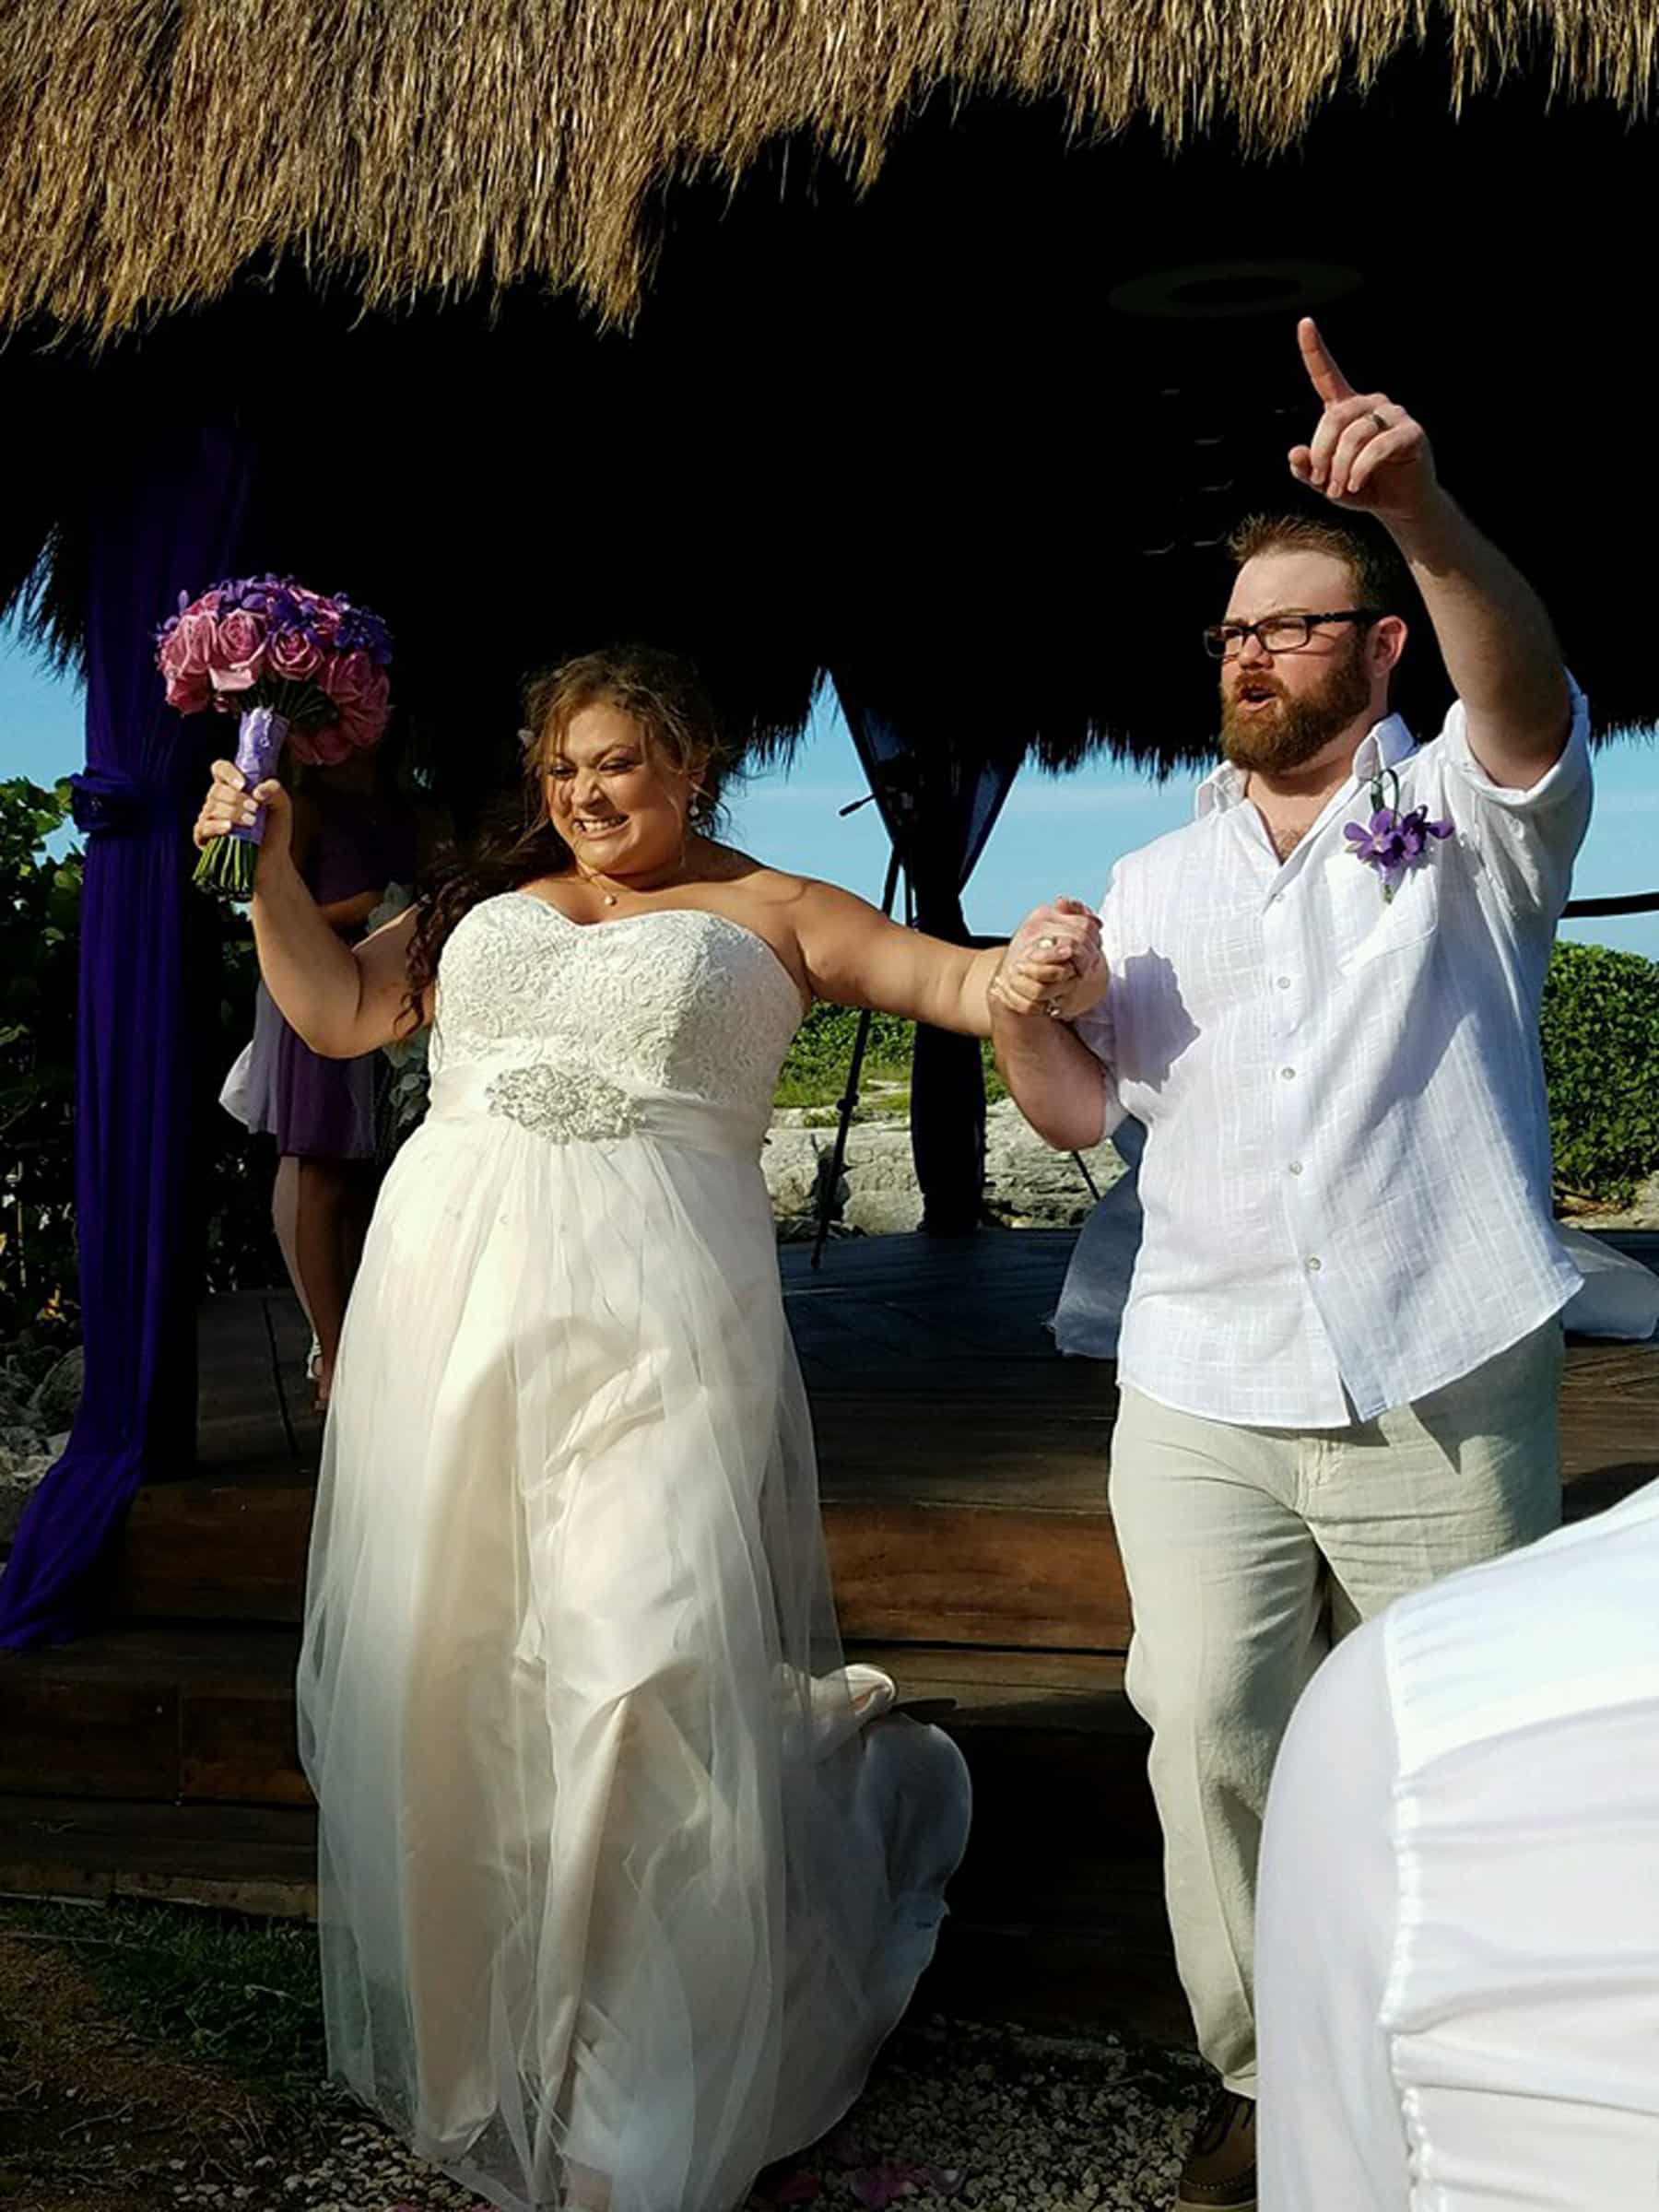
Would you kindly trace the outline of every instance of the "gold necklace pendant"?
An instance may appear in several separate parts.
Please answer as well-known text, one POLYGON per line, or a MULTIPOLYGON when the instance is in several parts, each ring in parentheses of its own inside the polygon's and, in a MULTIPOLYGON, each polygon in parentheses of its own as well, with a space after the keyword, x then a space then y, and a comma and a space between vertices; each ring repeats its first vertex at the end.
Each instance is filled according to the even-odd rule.
POLYGON ((603 903, 609 908, 618 905, 618 894, 605 888, 602 877, 596 873, 585 867, 578 861, 577 871, 584 882, 600 890, 603 903))

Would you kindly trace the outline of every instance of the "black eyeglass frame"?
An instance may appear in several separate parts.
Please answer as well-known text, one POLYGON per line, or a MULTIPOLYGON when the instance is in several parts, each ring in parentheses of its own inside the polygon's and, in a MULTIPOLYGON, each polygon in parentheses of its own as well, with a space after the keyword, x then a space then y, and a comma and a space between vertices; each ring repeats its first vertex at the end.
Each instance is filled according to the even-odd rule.
POLYGON ((1369 626, 1385 618, 1383 609, 1359 608, 1312 613, 1284 613, 1253 623, 1225 623, 1207 627, 1202 633, 1206 651, 1213 660, 1225 661, 1241 649, 1244 638, 1253 636, 1261 649, 1271 657, 1278 653, 1305 651, 1312 641, 1312 632, 1318 626, 1337 622, 1359 622, 1369 626), (1265 629, 1291 623, 1301 624, 1304 633, 1299 643, 1271 647, 1262 634, 1265 629))

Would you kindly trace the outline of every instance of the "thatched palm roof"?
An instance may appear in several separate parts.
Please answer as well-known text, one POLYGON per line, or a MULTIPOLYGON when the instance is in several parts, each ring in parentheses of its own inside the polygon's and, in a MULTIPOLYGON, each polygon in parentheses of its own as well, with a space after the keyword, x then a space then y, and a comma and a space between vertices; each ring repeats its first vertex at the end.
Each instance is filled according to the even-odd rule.
POLYGON ((404 691, 457 749, 512 727, 512 673, 610 636, 648 634, 698 653, 752 743, 788 741, 824 669, 848 672, 865 696, 923 700, 941 730, 1012 731, 1054 765, 1099 747, 1166 766, 1208 750, 1215 693, 1195 634, 1228 588, 1218 542, 1241 511, 1288 499, 1284 447, 1310 425, 1290 327, 1297 306, 1325 298, 1338 352, 1430 420, 1450 483, 1545 588, 1604 725, 1659 718, 1642 517, 1659 500, 1659 449, 1638 437, 1602 453, 1609 358, 1631 355, 1646 325, 1646 279, 1633 260, 1653 196, 1658 0, 13 0, 0 27, 0 608, 21 604, 65 652, 79 640, 94 494, 172 418, 252 425, 266 457, 249 563, 291 567, 382 605, 406 641, 404 691), (441 662, 441 571, 488 564, 501 696, 480 700, 475 667, 441 662), (318 496, 315 456, 332 440, 347 497, 318 496))
POLYGON ((934 94, 1057 100, 1074 136, 1095 138, 1148 123, 1171 144, 1223 125, 1255 153, 1283 149, 1341 86, 1367 89, 1388 63, 1429 41, 1442 51, 1453 103, 1524 66, 1558 92, 1644 113, 1659 81, 1659 8, 1650 0, 10 0, 0 37, 0 328, 46 316, 60 326, 106 335, 221 296, 250 263, 298 262, 312 278, 339 277, 371 309, 499 292, 524 282, 578 290, 610 318, 632 314, 648 277, 658 195, 690 172, 737 180, 771 142, 794 136, 867 185, 900 123, 934 94))

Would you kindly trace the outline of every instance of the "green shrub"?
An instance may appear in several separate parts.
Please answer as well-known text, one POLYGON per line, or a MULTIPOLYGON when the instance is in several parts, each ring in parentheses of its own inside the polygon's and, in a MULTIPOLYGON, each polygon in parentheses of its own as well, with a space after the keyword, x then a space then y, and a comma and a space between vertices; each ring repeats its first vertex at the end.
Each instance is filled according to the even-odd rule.
POLYGON ((1599 946, 1562 942, 1555 949, 1543 999, 1541 1030, 1545 1069, 1549 1094, 1555 1185, 1559 1195, 1614 1207, 1629 1206, 1637 1184, 1659 1169, 1659 963, 1599 946))
POLYGON ((68 784, 49 792, 21 778, 0 782, 0 1343, 25 1346, 71 1340, 76 1332, 76 1266, 73 1228, 73 1160, 80 855, 53 859, 44 848, 67 818, 68 784))
MULTIPOLYGON (((835 1107, 842 1097, 860 1017, 857 1010, 819 1003, 810 1009, 785 1060, 773 1102, 780 1107, 835 1107)), ((860 1078, 861 1095, 875 1082, 909 1086, 914 1024, 895 1015, 874 1014, 860 1078)), ((987 1041, 982 1048, 988 1101, 1006 1097, 987 1041)), ((908 1110, 896 1105, 876 1106, 865 1097, 865 1105, 875 1112, 894 1112, 908 1110)))
MULTIPOLYGON (((74 1123, 82 855, 77 849, 54 858, 48 849, 69 818, 68 782, 50 791, 16 778, 0 783, 0 1344, 25 1347, 70 1341, 78 1334, 77 1266, 74 1233, 74 1123)), ((255 1139, 204 1096, 200 1190, 212 1193, 211 1209, 202 1225, 202 1284, 208 1291, 279 1282, 284 1278, 268 1217, 275 1153, 268 1140, 255 1139)), ((203 1091, 211 1094, 251 1033, 256 966, 245 923, 204 900, 194 920, 207 935, 202 949, 215 982, 211 1032, 198 1041, 203 1091)), ((180 868, 191 865, 190 848, 181 841, 180 868)))

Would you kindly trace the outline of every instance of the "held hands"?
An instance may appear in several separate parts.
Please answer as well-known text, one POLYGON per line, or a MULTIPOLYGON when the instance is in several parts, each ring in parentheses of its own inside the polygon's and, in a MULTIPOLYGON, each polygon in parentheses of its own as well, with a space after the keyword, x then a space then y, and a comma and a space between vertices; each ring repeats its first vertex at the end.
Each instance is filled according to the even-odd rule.
POLYGON ((198 849, 237 827, 250 825, 254 818, 256 802, 266 810, 263 837, 259 849, 258 867, 288 858, 292 833, 292 799, 284 785, 274 778, 260 783, 250 794, 245 787, 245 777, 230 761, 220 759, 212 763, 212 781, 191 834, 198 849))
POLYGON ((1035 910, 1016 932, 987 989, 993 1004, 1016 1016, 1049 1015, 1070 1020, 1092 1008, 1105 995, 1110 975, 1101 949, 1100 921, 1094 912, 1077 900, 1062 899, 1035 910))
POLYGON ((1385 523, 1408 523, 1422 518, 1441 497, 1432 453, 1424 428, 1383 393, 1359 394, 1341 372, 1312 320, 1303 318, 1298 332, 1303 363, 1324 410, 1310 443, 1294 447, 1288 459, 1296 477, 1340 507, 1371 512, 1385 523))

